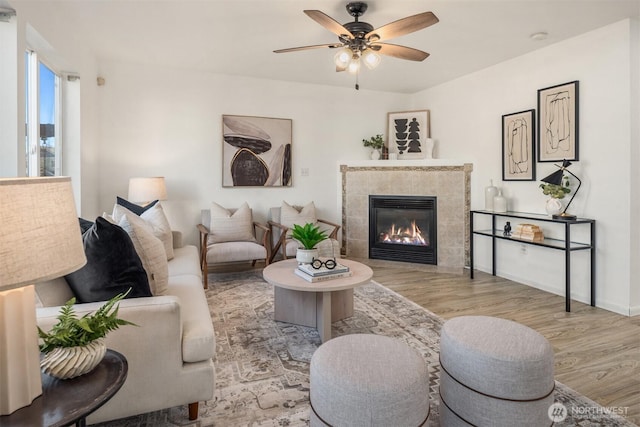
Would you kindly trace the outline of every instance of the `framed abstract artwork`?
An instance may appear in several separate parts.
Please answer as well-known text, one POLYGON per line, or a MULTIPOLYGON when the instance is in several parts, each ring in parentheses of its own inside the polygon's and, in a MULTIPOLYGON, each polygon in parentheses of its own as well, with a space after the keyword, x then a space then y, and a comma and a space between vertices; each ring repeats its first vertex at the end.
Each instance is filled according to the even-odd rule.
POLYGON ((387 136, 388 149, 390 154, 395 153, 398 159, 423 159, 432 154, 427 152, 426 141, 430 136, 430 119, 429 110, 420 110, 416 111, 392 112, 388 113, 387 136))
POLYGON ((579 159, 578 152, 579 82, 574 81, 538 90, 538 161, 543 162, 561 161, 565 159, 575 161, 579 159))
POLYGON ((508 114, 502 116, 502 181, 531 181, 535 180, 535 113, 534 109, 508 114))
POLYGON ((274 187, 290 187, 292 183, 291 147, 292 143, 292 119, 286 119, 231 115, 222 115, 223 139, 223 187, 253 186, 274 187))

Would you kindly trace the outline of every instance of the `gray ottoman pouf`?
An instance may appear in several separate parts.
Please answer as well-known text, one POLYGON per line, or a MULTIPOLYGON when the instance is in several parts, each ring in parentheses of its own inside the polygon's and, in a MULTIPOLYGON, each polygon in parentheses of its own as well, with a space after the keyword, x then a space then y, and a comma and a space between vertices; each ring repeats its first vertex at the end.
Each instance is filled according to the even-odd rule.
POLYGON ((406 426, 417 427, 425 424, 429 413, 429 385, 427 363, 417 351, 401 341, 388 337, 369 334, 354 334, 334 338, 321 345, 312 357, 310 367, 310 401, 311 405, 310 426, 392 426, 397 427, 406 426))
POLYGON ((440 381, 440 420, 442 426, 492 426, 548 426, 552 424, 547 409, 553 404, 554 378, 554 354, 550 343, 539 333, 528 327, 509 320, 484 316, 461 316, 445 321, 441 332, 440 353, 441 374, 440 381))

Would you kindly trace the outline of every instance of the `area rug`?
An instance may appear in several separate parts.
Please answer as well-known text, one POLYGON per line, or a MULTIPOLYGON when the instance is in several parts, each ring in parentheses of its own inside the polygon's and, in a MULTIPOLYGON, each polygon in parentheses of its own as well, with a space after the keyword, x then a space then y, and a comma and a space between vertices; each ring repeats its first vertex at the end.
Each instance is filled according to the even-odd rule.
MULTIPOLYGON (((189 422, 186 405, 101 424, 108 427, 177 426, 209 427, 244 426, 266 427, 285 426, 309 426, 309 363, 312 355, 321 343, 317 331, 311 328, 273 321, 273 288, 263 280, 260 269, 248 272, 210 274, 207 295, 217 339, 216 372, 216 391, 213 400, 200 404, 198 421, 189 422)), ((431 412, 427 425, 434 427, 439 426, 439 397, 438 392, 440 368, 438 362, 439 336, 443 319, 394 292, 372 281, 354 291, 354 316, 333 324, 333 336, 361 333, 372 333, 398 338, 419 351, 427 362, 429 371, 431 412)), ((555 402, 563 404, 568 416, 554 426, 635 426, 623 418, 609 411, 560 383, 556 382, 555 402)))

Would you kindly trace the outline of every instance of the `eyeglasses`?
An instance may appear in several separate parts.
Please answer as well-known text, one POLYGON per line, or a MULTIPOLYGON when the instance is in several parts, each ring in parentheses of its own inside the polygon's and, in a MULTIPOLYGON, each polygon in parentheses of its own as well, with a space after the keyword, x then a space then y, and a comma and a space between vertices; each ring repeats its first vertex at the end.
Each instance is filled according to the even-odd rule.
POLYGON ((323 262, 322 260, 314 258, 311 264, 313 268, 317 270, 323 267, 323 266, 330 270, 334 269, 335 268, 337 264, 335 260, 336 259, 327 259, 327 260, 323 262))

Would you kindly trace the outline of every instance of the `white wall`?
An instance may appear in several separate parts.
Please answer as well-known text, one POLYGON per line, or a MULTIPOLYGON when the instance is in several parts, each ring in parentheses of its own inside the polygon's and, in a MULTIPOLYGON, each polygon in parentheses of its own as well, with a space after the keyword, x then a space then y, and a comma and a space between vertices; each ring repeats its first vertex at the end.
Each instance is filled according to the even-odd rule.
MULTIPOLYGON (((484 209, 484 188, 491 178, 509 200, 509 210, 544 213, 545 198, 538 187, 540 179, 556 169, 551 163, 537 163, 536 182, 501 182, 501 115, 537 107, 537 89, 576 80, 580 81, 579 124, 579 160, 570 168, 584 182, 570 209, 571 213, 597 220, 597 305, 628 315, 630 308, 629 296, 640 292, 637 272, 631 277, 631 194, 638 191, 637 185, 631 186, 631 167, 637 165, 638 153, 631 141, 631 125, 638 122, 637 112, 632 118, 632 99, 637 105, 637 84, 632 98, 632 76, 638 77, 638 64, 631 62, 632 40, 637 49, 637 30, 631 37, 632 22, 625 20, 463 77, 415 95, 414 102, 431 110, 432 136, 437 140, 439 156, 445 158, 463 155, 473 158, 474 168, 472 180, 472 209, 484 209)), ((564 295, 564 265, 562 252, 528 246, 524 255, 517 243, 499 241, 498 275, 564 295)), ((589 297, 588 252, 573 253, 572 274, 572 298, 587 302, 589 297)), ((491 271, 490 240, 476 236, 477 267, 486 271, 491 271)))
POLYGON ((20 164, 24 165, 24 149, 20 152, 18 143, 19 137, 19 113, 21 105, 24 106, 24 102, 20 103, 19 88, 18 84, 20 72, 24 73, 24 64, 23 54, 20 46, 24 38, 24 22, 14 15, 8 22, 0 21, 0 72, 0 123, 0 171, 0 177, 13 177, 24 174, 24 168, 20 172, 20 164))
MULTIPOLYGON (((631 142, 631 153, 630 160, 634 166, 640 164, 640 147, 638 143, 640 139, 640 17, 631 21, 631 42, 630 46, 631 68, 631 142)), ((632 261, 640 259, 640 224, 633 215, 629 230, 632 237, 630 254, 631 264, 631 282, 629 298, 630 299, 631 315, 640 315, 640 263, 632 261)), ((640 168, 631 166, 631 213, 640 212, 640 168)))
POLYGON ((111 211, 116 196, 126 197, 129 178, 135 176, 166 176, 169 200, 163 203, 173 227, 184 232, 187 242, 197 243, 196 224, 200 222, 200 210, 209 207, 212 200, 226 207, 236 207, 246 200, 253 209, 256 220, 265 222, 269 207, 280 206, 283 199, 292 204, 305 204, 313 200, 321 218, 340 223, 341 219, 336 192, 337 160, 364 159, 370 151, 362 146, 362 139, 378 133, 386 133, 386 112, 406 108, 406 95, 262 80, 121 63, 102 63, 100 73, 107 83, 99 88, 100 122, 99 179, 100 209, 111 211), (222 114, 231 114, 292 119, 293 133, 293 187, 250 188, 222 188, 222 114), (301 168, 309 168, 309 177, 301 176, 301 168))

